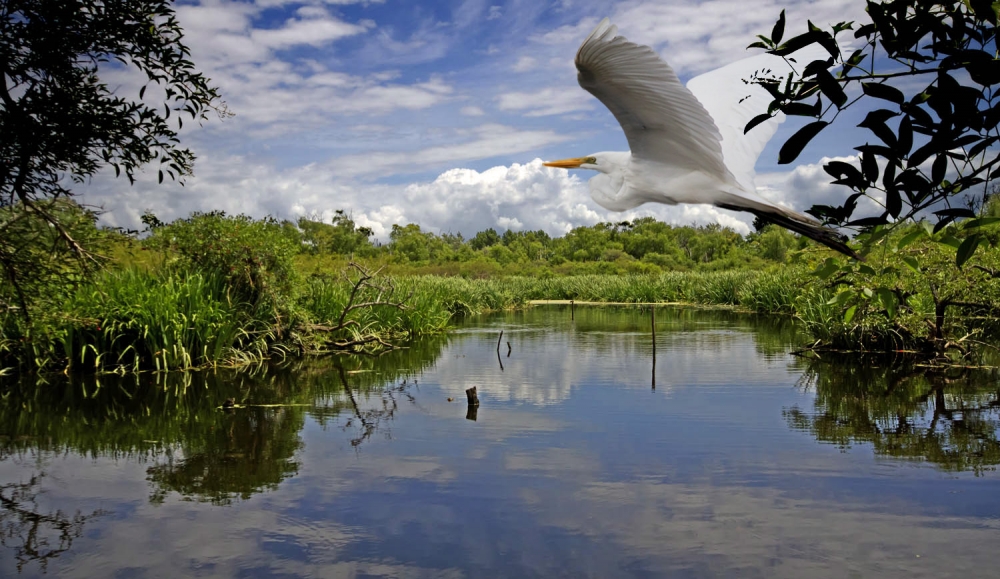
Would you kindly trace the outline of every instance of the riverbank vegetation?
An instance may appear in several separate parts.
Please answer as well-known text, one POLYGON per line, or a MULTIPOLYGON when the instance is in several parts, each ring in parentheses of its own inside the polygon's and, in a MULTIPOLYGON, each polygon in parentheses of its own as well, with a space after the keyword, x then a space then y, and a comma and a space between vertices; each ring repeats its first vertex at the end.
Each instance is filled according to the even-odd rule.
POLYGON ((997 309, 1000 305, 1000 228, 994 223, 999 204, 987 203, 976 227, 952 225, 936 233, 920 224, 887 232, 876 227, 866 234, 867 261, 851 262, 781 229, 766 226, 746 236, 718 226, 672 226, 649 219, 577 228, 557 239, 540 232, 480 232, 466 240, 460 235, 430 233, 413 224, 394 228, 387 244, 376 243, 342 211, 330 222, 302 218, 296 223, 208 212, 165 224, 151 214, 144 217, 148 229, 141 236, 98 227, 96 214, 62 199, 55 207, 74 238, 85 239, 94 250, 86 260, 59 250, 58 232, 30 214, 10 213, 33 247, 52 251, 10 252, 39 274, 20 284, 6 280, 0 286, 3 303, 0 354, 5 371, 134 371, 242 364, 262 359, 337 351, 377 351, 398 346, 415 337, 443 331, 455 316, 527 306, 533 299, 633 303, 683 303, 733 307, 752 312, 795 316, 804 324, 816 348, 876 352, 906 350, 928 357, 951 356, 971 361, 1000 337, 997 309), (973 233, 984 247, 959 268, 954 263, 954 246, 973 233))

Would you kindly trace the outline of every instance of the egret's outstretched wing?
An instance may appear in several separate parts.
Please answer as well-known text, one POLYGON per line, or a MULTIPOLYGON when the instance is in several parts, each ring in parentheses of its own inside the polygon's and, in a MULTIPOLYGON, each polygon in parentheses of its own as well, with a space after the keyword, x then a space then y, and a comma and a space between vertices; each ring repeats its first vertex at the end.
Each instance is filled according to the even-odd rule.
POLYGON ((789 58, 795 62, 790 63, 778 56, 763 54, 740 60, 693 78, 687 83, 687 87, 704 107, 714 121, 721 135, 721 146, 725 165, 744 189, 750 192, 754 191, 754 166, 763 149, 775 133, 778 126, 785 118, 781 113, 744 134, 745 125, 756 116, 766 112, 772 97, 762 86, 745 82, 755 75, 785 78, 793 67, 800 71, 813 60, 829 58, 829 53, 818 45, 812 45, 796 52, 789 58))
POLYGON ((579 48, 575 61, 580 85, 599 99, 613 114, 625 132, 633 156, 708 173, 726 181, 727 173, 720 142, 722 137, 708 112, 679 80, 674 72, 651 48, 630 42, 617 34, 617 28, 604 18, 579 48))

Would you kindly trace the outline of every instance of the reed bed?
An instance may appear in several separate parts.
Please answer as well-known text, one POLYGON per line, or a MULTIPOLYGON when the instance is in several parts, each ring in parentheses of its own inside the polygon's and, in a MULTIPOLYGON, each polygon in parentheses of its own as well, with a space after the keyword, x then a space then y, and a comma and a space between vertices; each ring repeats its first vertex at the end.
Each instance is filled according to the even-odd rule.
MULTIPOLYGON (((67 367, 146 369, 164 370, 230 362, 266 354, 269 338, 267 324, 253 316, 245 304, 233 302, 224 279, 197 274, 152 274, 145 270, 128 269, 106 272, 93 283, 82 287, 67 301, 65 311, 51 317, 49 352, 39 352, 55 360, 65 360, 67 367)), ((35 364, 43 368, 47 361, 39 358, 35 364)))

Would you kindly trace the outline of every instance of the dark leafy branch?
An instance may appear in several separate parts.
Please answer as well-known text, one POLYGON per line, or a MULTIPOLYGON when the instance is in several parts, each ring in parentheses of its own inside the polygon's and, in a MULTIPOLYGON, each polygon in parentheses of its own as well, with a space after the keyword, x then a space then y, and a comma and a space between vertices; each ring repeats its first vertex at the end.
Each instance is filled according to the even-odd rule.
MULTIPOLYGON (((773 96, 768 115, 781 113, 814 119, 785 141, 779 154, 779 163, 792 163, 815 137, 833 123, 842 111, 861 103, 870 110, 858 126, 871 132, 872 139, 856 147, 858 164, 834 161, 825 165, 826 172, 851 191, 840 205, 815 205, 809 212, 830 224, 864 229, 929 216, 935 219, 935 233, 958 220, 976 217, 968 202, 975 186, 983 186, 983 197, 1000 161, 996 147, 1000 140, 1000 60, 995 59, 997 10, 989 1, 889 0, 867 2, 868 23, 842 22, 825 31, 809 22, 806 33, 784 40, 785 20, 783 12, 770 35, 751 45, 790 59, 797 50, 818 43, 831 56, 805 64, 800 74, 791 73, 786 77, 760 76, 753 79, 773 96), (855 216, 859 198, 867 197, 883 208, 880 215, 855 216), (893 80, 912 79, 906 85, 893 84, 893 80), (860 48, 847 52, 847 45, 860 43, 860 48), (853 30, 853 39, 842 38, 853 30)), ((959 266, 971 257, 981 240, 977 239, 956 250, 959 266)), ((747 125, 748 131, 766 118, 760 116, 747 125)))

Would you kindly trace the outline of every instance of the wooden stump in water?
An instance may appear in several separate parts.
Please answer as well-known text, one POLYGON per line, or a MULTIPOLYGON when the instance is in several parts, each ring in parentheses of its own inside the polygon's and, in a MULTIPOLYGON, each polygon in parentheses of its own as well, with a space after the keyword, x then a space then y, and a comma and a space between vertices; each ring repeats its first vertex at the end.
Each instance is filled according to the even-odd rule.
POLYGON ((478 406, 474 406, 470 405, 467 410, 467 414, 466 416, 467 420, 477 421, 478 406))
POLYGON ((469 407, 479 407, 479 401, 477 393, 477 387, 474 386, 466 390, 468 402, 469 407))

